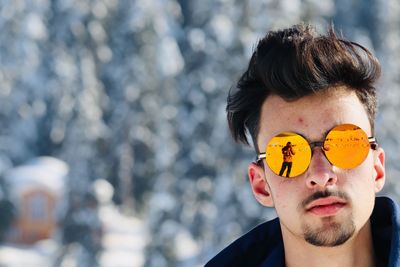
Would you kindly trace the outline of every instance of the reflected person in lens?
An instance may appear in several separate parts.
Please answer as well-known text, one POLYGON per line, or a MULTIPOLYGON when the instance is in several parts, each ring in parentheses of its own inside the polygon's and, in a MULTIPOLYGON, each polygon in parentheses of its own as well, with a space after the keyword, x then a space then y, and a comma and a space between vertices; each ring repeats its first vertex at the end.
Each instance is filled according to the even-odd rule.
POLYGON ((285 170, 287 169, 286 176, 286 177, 290 177, 290 174, 292 166, 292 157, 295 153, 292 146, 291 142, 287 142, 286 146, 285 146, 282 148, 283 160, 279 176, 282 176, 285 170))

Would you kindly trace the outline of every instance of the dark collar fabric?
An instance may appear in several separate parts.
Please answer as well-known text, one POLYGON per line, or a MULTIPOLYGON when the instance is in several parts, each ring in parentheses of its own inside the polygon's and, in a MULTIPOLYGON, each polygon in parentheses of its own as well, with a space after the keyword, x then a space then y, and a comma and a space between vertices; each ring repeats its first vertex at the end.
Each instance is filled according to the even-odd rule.
POLYGON ((392 199, 385 197, 378 197, 376 200, 374 209, 371 218, 371 224, 372 234, 375 252, 379 266, 400 267, 400 212, 399 207, 392 199))
MULTIPOLYGON (((264 223, 256 227, 235 241, 223 250, 207 263, 205 267, 285 267, 283 243, 279 219, 275 219, 264 223)), ((377 197, 371 220, 372 232, 374 247, 377 259, 378 266, 396 267, 400 267, 400 221, 399 208, 397 204, 389 198, 385 197, 377 197)))
POLYGON ((245 267, 260 266, 284 266, 284 255, 283 244, 280 225, 278 218, 275 219, 260 225, 256 227, 235 241, 222 251, 204 266, 209 267, 228 267, 241 266, 245 267))

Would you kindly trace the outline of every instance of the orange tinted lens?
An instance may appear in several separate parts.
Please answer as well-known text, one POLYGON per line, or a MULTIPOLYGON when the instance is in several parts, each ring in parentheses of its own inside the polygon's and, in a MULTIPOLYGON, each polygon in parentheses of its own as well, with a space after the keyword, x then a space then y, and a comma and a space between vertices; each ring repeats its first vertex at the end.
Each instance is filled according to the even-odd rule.
POLYGON ((368 154, 370 146, 369 142, 368 137, 364 131, 359 127, 355 125, 351 124, 342 124, 344 125, 339 125, 332 129, 328 134, 324 143, 324 148, 325 154, 329 161, 334 165, 340 168, 346 169, 350 169, 355 167, 359 165, 364 161, 368 154))
POLYGON ((266 150, 266 161, 268 165, 272 172, 278 175, 291 178, 300 175, 306 171, 309 165, 311 157, 311 150, 309 145, 306 139, 299 135, 295 133, 289 132, 284 132, 272 138, 267 145, 266 150))

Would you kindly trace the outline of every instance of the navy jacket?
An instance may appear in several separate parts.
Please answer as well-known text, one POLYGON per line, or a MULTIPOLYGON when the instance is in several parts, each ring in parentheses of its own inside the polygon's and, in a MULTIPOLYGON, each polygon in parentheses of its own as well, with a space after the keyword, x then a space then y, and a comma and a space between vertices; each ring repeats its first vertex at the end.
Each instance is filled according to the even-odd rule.
MULTIPOLYGON (((261 224, 235 241, 207 263, 204 267, 285 267, 283 244, 279 220, 277 219, 261 224)), ((377 197, 371 219, 371 224, 374 246, 379 266, 400 267, 400 211, 398 205, 390 199, 386 197, 377 197)))

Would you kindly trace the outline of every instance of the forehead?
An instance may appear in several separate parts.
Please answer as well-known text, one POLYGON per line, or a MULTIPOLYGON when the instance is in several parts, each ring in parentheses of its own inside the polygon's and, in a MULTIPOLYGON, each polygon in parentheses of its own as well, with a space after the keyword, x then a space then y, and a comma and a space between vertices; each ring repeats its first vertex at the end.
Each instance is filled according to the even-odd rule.
POLYGON ((287 101, 277 95, 269 96, 263 103, 260 116, 260 128, 257 141, 260 148, 265 146, 269 139, 281 132, 290 131, 299 133, 305 136, 311 141, 321 140, 326 132, 338 124, 351 123, 359 126, 370 135, 371 131, 367 113, 365 109, 354 92, 344 89, 339 88, 328 92, 320 93, 309 96, 303 97, 295 101, 287 101))

